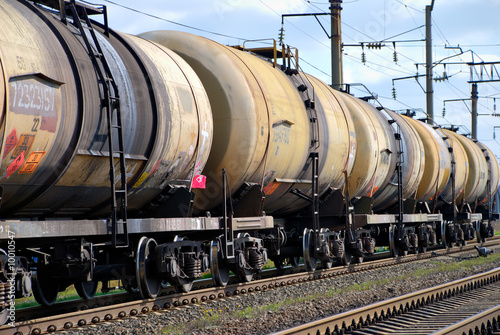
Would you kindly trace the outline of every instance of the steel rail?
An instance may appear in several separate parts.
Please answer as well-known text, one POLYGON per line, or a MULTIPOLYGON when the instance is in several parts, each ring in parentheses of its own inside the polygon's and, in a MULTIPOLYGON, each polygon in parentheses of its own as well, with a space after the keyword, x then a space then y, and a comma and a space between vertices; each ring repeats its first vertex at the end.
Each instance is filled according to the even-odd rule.
MULTIPOLYGON (((63 313, 80 311, 82 310, 93 309, 105 306, 133 301, 141 300, 142 298, 139 293, 119 292, 97 296, 90 300, 75 298, 76 299, 56 303, 49 308, 39 305, 33 307, 29 307, 16 310, 16 321, 26 321, 31 319, 35 319, 47 317, 63 313)), ((287 267, 280 271, 276 269, 268 269, 264 270, 255 277, 257 279, 278 277, 280 275, 286 275, 306 270, 302 264, 297 267, 287 267)), ((213 280, 209 278, 195 281, 193 285, 192 291, 213 287, 213 280)), ((174 287, 168 286, 160 291, 160 296, 173 295, 178 294, 174 287)), ((234 276, 230 276, 229 284, 235 283, 238 279, 234 276)))
MULTIPOLYGON (((424 254, 409 255, 404 257, 380 259, 365 263, 355 264, 323 270, 318 270, 313 273, 305 272, 294 273, 284 276, 259 279, 248 283, 239 283, 231 284, 225 287, 208 288, 195 290, 188 293, 163 295, 156 298, 123 302, 115 304, 111 301, 121 295, 103 296, 101 303, 111 305, 92 308, 88 305, 96 306, 95 301, 87 301, 81 300, 57 304, 53 306, 61 305, 59 310, 72 311, 67 313, 21 321, 20 318, 13 326, 5 325, 0 327, 0 333, 8 335, 35 335, 53 332, 57 330, 68 330, 74 327, 80 327, 90 324, 96 324, 103 321, 109 321, 165 309, 243 294, 270 290, 280 286, 295 285, 301 283, 343 275, 355 272, 366 271, 413 261, 424 260, 436 256, 473 250, 476 244, 473 243, 461 248, 441 249, 444 253, 437 254, 433 252, 428 252, 424 254)), ((497 245, 499 241, 491 240, 484 243, 483 246, 497 245)))
POLYGON ((432 335, 436 335, 477 334, 489 334, 488 330, 493 330, 494 324, 496 327, 496 332, 500 326, 500 304, 479 313, 478 313, 470 317, 466 318, 459 322, 453 324, 447 327, 443 328, 438 331, 432 333, 432 335))
MULTIPOLYGON (((318 334, 328 334, 352 331, 389 317, 395 316, 416 308, 427 305, 432 302, 441 300, 472 289, 500 280, 500 267, 490 271, 437 286, 404 295, 366 306, 299 326, 273 333, 273 335, 295 334, 295 335, 318 334)), ((444 334, 461 334, 461 331, 455 332, 443 333, 444 334)))

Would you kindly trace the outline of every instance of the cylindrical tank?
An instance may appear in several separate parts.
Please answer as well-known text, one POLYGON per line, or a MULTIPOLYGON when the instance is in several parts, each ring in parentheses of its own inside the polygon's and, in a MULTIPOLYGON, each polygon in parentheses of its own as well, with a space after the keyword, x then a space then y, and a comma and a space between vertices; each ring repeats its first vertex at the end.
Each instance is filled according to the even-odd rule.
MULTIPOLYGON (((457 137, 458 136, 455 132, 442 128, 436 130, 445 138, 448 145, 453 166, 455 187, 455 201, 463 193, 465 185, 469 172, 469 165, 466 153, 463 147, 457 137)), ((441 195, 445 202, 451 203, 453 200, 453 194, 452 179, 451 177, 441 195)))
MULTIPOLYGON (((409 124, 407 120, 400 115, 384 108, 381 112, 392 125, 395 134, 399 134, 401 139, 399 148, 396 140, 396 150, 401 151, 401 162, 403 193, 403 200, 412 197, 416 192, 423 175, 425 163, 425 157, 423 144, 416 130, 409 124)), ((387 208, 393 205, 397 202, 398 190, 398 180, 397 171, 395 171, 390 181, 385 188, 381 190, 380 195, 375 199, 374 206, 374 211, 379 211, 387 208)))
MULTIPOLYGON (((357 147, 354 124, 352 117, 339 94, 344 94, 335 90, 320 80, 307 74, 302 74, 288 76, 297 87, 305 83, 309 88, 302 96, 304 100, 314 98, 315 106, 314 113, 309 116, 318 119, 310 124, 310 131, 313 137, 310 148, 317 150, 319 159, 318 186, 321 195, 327 188, 338 189, 345 184, 345 170, 348 176, 352 170, 357 147)), ((303 207, 306 203, 293 194, 293 202, 286 208, 277 208, 276 211, 288 211, 288 208, 294 209, 303 207)), ((306 169, 298 179, 311 180, 311 169, 306 169)), ((281 207, 281 201, 275 204, 281 207)), ((310 189, 302 189, 307 193, 310 189)))
MULTIPOLYGON (((102 94, 95 70, 84 44, 81 33, 71 25, 63 24, 56 15, 40 9, 27 2, 3 1, 0 5, 0 19, 4 27, 0 39, 0 59, 6 84, 5 93, 0 96, 1 103, 7 107, 3 114, 1 177, 0 183, 3 187, 2 216, 45 216, 106 215, 110 196, 108 132, 105 112, 100 105, 102 94)), ((212 120, 209 102, 202 85, 193 71, 180 57, 163 47, 133 36, 112 32, 108 38, 98 29, 94 29, 118 87, 123 126, 124 147, 129 195, 129 209, 139 209, 162 191, 167 184, 190 187, 190 179, 204 167, 211 145, 212 120)))
POLYGON ((198 191, 194 202, 198 210, 206 210, 217 206, 222 200, 220 192, 220 172, 224 167, 228 171, 231 193, 236 192, 245 183, 259 183, 266 196, 264 209, 268 212, 281 213, 296 211, 308 203, 289 192, 294 188, 306 193, 311 191, 311 178, 309 153, 317 149, 320 153, 320 193, 328 187, 338 188, 343 184, 342 171, 350 168, 349 157, 355 149, 354 134, 349 117, 331 94, 332 90, 314 78, 300 74, 290 78, 283 71, 273 68, 272 64, 252 55, 198 36, 185 33, 169 31, 155 31, 140 35, 166 46, 181 55, 195 70, 204 84, 211 102, 214 118, 214 147, 204 172, 207 176, 207 189, 198 191), (307 94, 315 103, 315 111, 307 110, 304 101, 307 94), (308 88, 302 97, 297 87, 302 79, 308 88), (316 125, 312 124, 313 118, 317 118, 316 125))
POLYGON ((451 158, 446 144, 441 136, 430 126, 424 123, 405 116, 404 117, 413 127, 417 131, 424 146, 425 162, 424 174, 417 190, 416 197, 417 201, 436 201, 438 197, 445 188, 450 178, 451 166, 451 158))
MULTIPOLYGON (((396 166, 397 158, 397 152, 394 134, 389 122, 371 105, 363 101, 346 94, 338 94, 347 106, 354 122, 357 142, 356 155, 353 168, 348 180, 349 185, 349 194, 351 198, 366 196, 376 198, 386 186, 392 176, 396 166)), ((384 195, 380 202, 387 200, 384 195)))
POLYGON ((495 156, 491 150, 481 142, 475 143, 478 145, 483 153, 487 163, 488 167, 488 175, 487 180, 489 180, 489 195, 488 192, 488 187, 484 192, 479 195, 479 202, 482 204, 487 203, 488 199, 488 194, 492 199, 497 191, 500 180, 500 171, 498 162, 495 156))
POLYGON ((469 166, 469 173, 465 184, 464 191, 457 200, 457 201, 471 204, 479 200, 480 195, 486 194, 487 190, 488 164, 479 146, 470 139, 462 135, 456 135, 457 140, 461 143, 466 153, 469 166))

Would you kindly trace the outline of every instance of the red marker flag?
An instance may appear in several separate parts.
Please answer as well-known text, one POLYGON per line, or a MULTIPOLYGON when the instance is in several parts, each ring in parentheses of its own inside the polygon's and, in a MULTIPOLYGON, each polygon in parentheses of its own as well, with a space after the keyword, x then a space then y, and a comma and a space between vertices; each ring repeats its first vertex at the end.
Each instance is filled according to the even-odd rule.
POLYGON ((204 175, 197 175, 193 178, 192 187, 193 188, 199 188, 204 189, 206 186, 206 176, 204 175))

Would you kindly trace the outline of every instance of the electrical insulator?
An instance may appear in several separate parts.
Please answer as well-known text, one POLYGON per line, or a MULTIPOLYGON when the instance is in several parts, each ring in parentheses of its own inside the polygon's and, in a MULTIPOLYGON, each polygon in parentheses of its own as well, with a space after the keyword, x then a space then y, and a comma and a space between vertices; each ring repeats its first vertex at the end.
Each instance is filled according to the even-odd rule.
POLYGON ((280 44, 282 44, 284 40, 284 29, 282 26, 279 32, 278 40, 280 44))
POLYGON ((364 51, 363 51, 361 55, 361 60, 364 65, 366 62, 366 55, 364 51))
POLYGON ((368 43, 368 48, 371 49, 381 49, 381 43, 368 43))
POLYGON ((396 90, 394 86, 393 85, 392 91, 392 95, 393 99, 396 99, 396 90))
POLYGON ((444 106, 442 112, 442 117, 445 117, 446 113, 446 110, 444 106))
POLYGON ((398 58, 396 48, 396 42, 393 42, 393 46, 394 50, 393 55, 393 59, 394 63, 397 63, 398 62, 398 58))

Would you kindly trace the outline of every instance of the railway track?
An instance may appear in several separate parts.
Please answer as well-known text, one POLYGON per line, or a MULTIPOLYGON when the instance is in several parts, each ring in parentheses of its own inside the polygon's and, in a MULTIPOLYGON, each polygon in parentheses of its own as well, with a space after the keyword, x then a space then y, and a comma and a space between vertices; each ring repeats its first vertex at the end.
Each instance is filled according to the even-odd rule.
POLYGON ((477 331, 488 329, 498 331, 498 321, 500 317, 500 267, 487 272, 380 302, 299 326, 276 333, 272 335, 297 334, 341 334, 345 333, 354 334, 393 334, 397 335, 406 334, 474 334, 483 333, 477 331))
MULTIPOLYGON (((243 294, 270 290, 279 287, 343 275, 349 273, 374 269, 412 261, 427 259, 436 255, 433 251, 425 254, 411 255, 401 258, 378 259, 370 262, 318 271, 313 273, 303 272, 293 273, 297 269, 285 269, 286 275, 277 278, 277 270, 264 271, 260 276, 265 277, 248 283, 241 283, 231 284, 224 288, 206 287, 211 285, 211 280, 200 281, 196 283, 196 289, 189 293, 177 294, 168 289, 161 294, 158 298, 141 300, 137 295, 123 294, 116 294, 99 297, 91 301, 80 300, 58 303, 49 309, 38 307, 16 311, 16 322, 14 327, 7 325, 0 327, 0 334, 13 334, 20 335, 49 333, 59 330, 68 330, 72 328, 129 317, 175 307, 181 306, 243 294), (47 314, 48 310, 52 314, 47 314)), ((454 253, 473 249, 476 244, 471 244, 465 247, 448 250, 440 250, 441 253, 454 253)), ((495 245, 499 239, 494 239, 482 244, 486 246, 495 245)))
POLYGON ((488 334, 500 334, 499 328, 500 320, 500 304, 493 307, 483 311, 454 324, 444 328, 434 333, 435 335, 456 334, 470 334, 472 330, 473 335, 479 333, 481 334, 487 333, 488 334))

